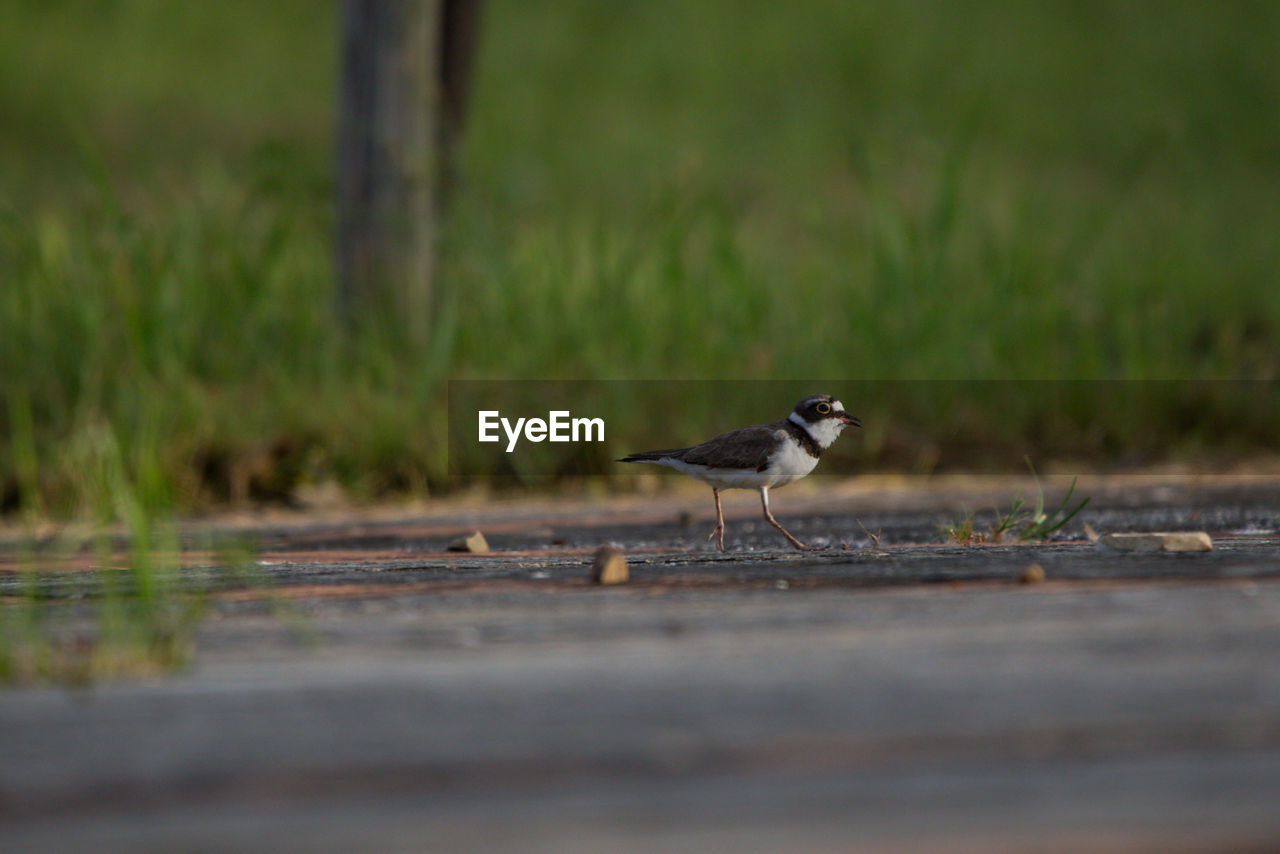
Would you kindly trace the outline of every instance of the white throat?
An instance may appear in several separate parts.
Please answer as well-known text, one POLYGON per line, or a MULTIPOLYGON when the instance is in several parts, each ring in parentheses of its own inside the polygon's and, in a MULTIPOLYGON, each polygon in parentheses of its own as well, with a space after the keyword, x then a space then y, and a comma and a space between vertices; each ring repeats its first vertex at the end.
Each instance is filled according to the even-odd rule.
POLYGON ((790 421, 800 427, 816 442, 820 449, 825 451, 837 438, 846 425, 842 420, 835 418, 827 418, 815 423, 806 422, 798 413, 793 412, 787 417, 790 421))

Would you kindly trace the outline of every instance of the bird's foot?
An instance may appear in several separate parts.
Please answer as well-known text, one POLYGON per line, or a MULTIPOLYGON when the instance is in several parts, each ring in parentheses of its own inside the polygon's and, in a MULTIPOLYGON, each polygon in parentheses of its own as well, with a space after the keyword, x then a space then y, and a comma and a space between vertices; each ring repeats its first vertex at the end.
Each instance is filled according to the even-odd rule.
POLYGON ((706 539, 709 541, 715 538, 718 551, 725 551, 724 541, 723 539, 724 529, 723 525, 717 525, 706 539))
POLYGON ((813 551, 822 551, 830 548, 830 545, 808 545, 799 540, 783 529, 779 526, 777 526, 779 530, 794 548, 798 551, 804 552, 813 551))

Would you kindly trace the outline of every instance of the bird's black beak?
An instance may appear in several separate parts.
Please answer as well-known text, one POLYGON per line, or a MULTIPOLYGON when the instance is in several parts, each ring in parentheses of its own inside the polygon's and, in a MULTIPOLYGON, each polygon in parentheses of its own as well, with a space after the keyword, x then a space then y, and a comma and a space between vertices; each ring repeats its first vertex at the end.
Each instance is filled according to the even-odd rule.
POLYGON ((862 421, 858 417, 851 415, 846 412, 835 413, 841 421, 847 425, 851 425, 857 427, 862 427, 862 421))

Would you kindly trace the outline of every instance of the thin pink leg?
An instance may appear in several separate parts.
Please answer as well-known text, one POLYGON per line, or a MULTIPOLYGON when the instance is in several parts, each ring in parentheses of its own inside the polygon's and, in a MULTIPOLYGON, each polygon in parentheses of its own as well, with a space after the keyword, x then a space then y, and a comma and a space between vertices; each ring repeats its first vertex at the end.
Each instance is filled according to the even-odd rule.
POLYGON ((713 487, 713 494, 715 501, 717 518, 717 522, 716 526, 708 537, 708 540, 715 538, 717 543, 717 547, 720 552, 725 550, 723 537, 724 531, 724 523, 718 489, 713 487))
POLYGON ((760 491, 761 495, 764 518, 774 527, 798 550, 802 551, 815 549, 816 547, 807 546, 789 533, 773 516, 769 508, 768 495, 768 487, 761 487, 760 491))

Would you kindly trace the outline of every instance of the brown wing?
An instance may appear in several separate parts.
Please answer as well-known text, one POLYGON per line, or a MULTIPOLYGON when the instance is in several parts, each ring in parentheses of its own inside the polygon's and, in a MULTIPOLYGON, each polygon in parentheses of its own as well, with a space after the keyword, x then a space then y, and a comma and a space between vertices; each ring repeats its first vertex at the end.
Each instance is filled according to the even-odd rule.
POLYGON ((720 435, 687 450, 681 457, 685 462, 716 468, 731 468, 760 471, 767 467, 769 454, 775 447, 778 440, 778 432, 782 429, 780 422, 741 428, 720 435))

